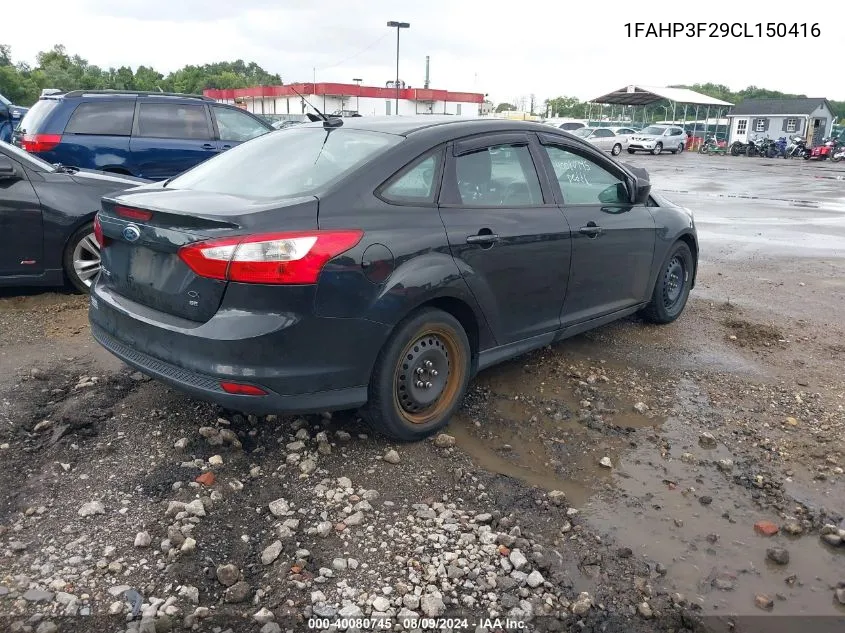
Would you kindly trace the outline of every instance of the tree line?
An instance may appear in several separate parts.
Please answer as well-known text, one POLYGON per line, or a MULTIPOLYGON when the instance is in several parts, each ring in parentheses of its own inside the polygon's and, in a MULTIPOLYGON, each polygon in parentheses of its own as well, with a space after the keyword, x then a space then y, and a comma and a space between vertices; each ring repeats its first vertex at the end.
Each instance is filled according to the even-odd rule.
MULTIPOLYGON (((804 94, 791 94, 757 87, 752 85, 742 90, 734 92, 724 85, 711 83, 700 83, 689 85, 675 85, 669 87, 678 88, 686 88, 730 103, 737 104, 746 99, 783 98, 806 98, 804 94)), ((543 101, 544 110, 535 114, 540 114, 558 117, 584 119, 591 113, 594 118, 598 112, 596 105, 590 106, 588 102, 582 101, 575 97, 565 96, 560 96, 543 101)), ((829 100, 836 120, 845 119, 845 101, 837 101, 829 100)), ((668 102, 648 106, 652 113, 651 120, 662 119, 665 115, 663 108, 668 102)), ((515 105, 508 103, 499 103, 496 107, 496 112, 501 112, 516 109, 515 105)), ((711 107, 711 114, 715 116, 715 112, 711 107)), ((703 113, 700 108, 699 115, 703 117, 703 113)), ((692 115, 688 112, 688 117, 692 115)))
POLYGON ((66 91, 79 89, 92 90, 106 89, 175 92, 197 94, 208 88, 232 89, 260 85, 280 85, 282 81, 280 75, 269 73, 253 62, 247 63, 242 60, 207 64, 200 66, 188 65, 165 76, 151 67, 141 65, 134 70, 127 66, 104 68, 91 64, 78 55, 70 55, 64 46, 58 45, 37 55, 35 67, 22 62, 14 63, 10 46, 0 44, 0 93, 17 105, 30 106, 38 99, 42 89, 48 88, 66 91))

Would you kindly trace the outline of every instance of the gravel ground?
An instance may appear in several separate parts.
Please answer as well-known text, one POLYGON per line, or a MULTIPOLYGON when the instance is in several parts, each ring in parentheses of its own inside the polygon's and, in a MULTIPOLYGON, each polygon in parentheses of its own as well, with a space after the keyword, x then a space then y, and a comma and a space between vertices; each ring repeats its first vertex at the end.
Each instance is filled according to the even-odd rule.
POLYGON ((685 317, 665 328, 628 319, 490 370, 475 380, 460 413, 442 435, 416 444, 390 444, 348 413, 300 418, 245 416, 191 400, 122 366, 90 341, 84 298, 55 292, 4 292, 0 297, 0 593, 0 631, 299 631, 335 622, 338 629, 412 629, 419 618, 449 619, 455 631, 514 629, 584 631, 711 631, 713 614, 845 617, 845 493, 845 424, 843 236, 836 221, 843 186, 818 192, 815 175, 839 172, 742 159, 685 155, 634 158, 652 171, 654 182, 697 213, 702 234, 702 270, 685 317), (819 201, 811 210, 770 199, 735 199, 729 205, 711 195, 713 184, 748 194, 748 173, 725 174, 727 164, 785 183, 794 198, 819 201), (793 230, 793 249, 767 246, 766 237, 793 230), (815 249, 806 232, 819 234, 815 249))

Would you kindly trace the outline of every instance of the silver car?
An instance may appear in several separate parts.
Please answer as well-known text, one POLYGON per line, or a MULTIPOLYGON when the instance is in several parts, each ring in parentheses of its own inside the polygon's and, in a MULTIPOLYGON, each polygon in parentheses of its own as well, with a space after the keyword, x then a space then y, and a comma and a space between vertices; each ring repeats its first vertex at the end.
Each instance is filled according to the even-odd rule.
POLYGON ((687 137, 686 133, 682 127, 673 125, 651 125, 630 136, 627 150, 631 155, 637 151, 647 151, 657 156, 664 151, 669 151, 674 154, 683 152, 685 148, 687 137))
POLYGON ((585 127, 571 131, 571 133, 582 138, 596 146, 598 148, 611 153, 614 156, 618 156, 629 144, 627 136, 617 134, 610 128, 591 128, 585 127))

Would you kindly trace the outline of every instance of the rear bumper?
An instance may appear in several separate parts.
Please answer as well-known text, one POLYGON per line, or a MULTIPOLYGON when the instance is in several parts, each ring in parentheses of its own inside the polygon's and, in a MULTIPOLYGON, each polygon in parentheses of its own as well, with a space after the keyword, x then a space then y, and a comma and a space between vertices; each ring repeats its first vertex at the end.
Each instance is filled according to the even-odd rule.
MULTIPOLYGON (((206 323, 191 323, 162 314, 113 294, 97 283, 92 290, 89 314, 92 335, 104 348, 134 368, 195 397, 235 410, 257 414, 280 413, 306 413, 355 408, 366 403, 368 383, 377 354, 389 333, 388 326, 361 319, 332 319, 265 309, 263 313, 226 307, 226 298, 216 316, 206 323), (261 396, 230 394, 220 386, 222 380, 257 386, 268 393, 261 396)), ((231 283, 225 296, 244 307, 242 291, 248 290, 231 283)), ((250 293, 279 292, 278 288, 253 288, 250 293)))

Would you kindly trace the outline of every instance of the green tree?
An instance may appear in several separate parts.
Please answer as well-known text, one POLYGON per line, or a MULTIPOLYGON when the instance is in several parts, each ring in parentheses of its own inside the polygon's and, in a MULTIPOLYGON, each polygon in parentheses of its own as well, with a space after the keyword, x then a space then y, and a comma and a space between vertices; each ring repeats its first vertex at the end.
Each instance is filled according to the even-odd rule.
POLYGON ((509 103, 503 102, 496 105, 495 112, 499 113, 507 111, 511 111, 516 110, 516 107, 509 103))

